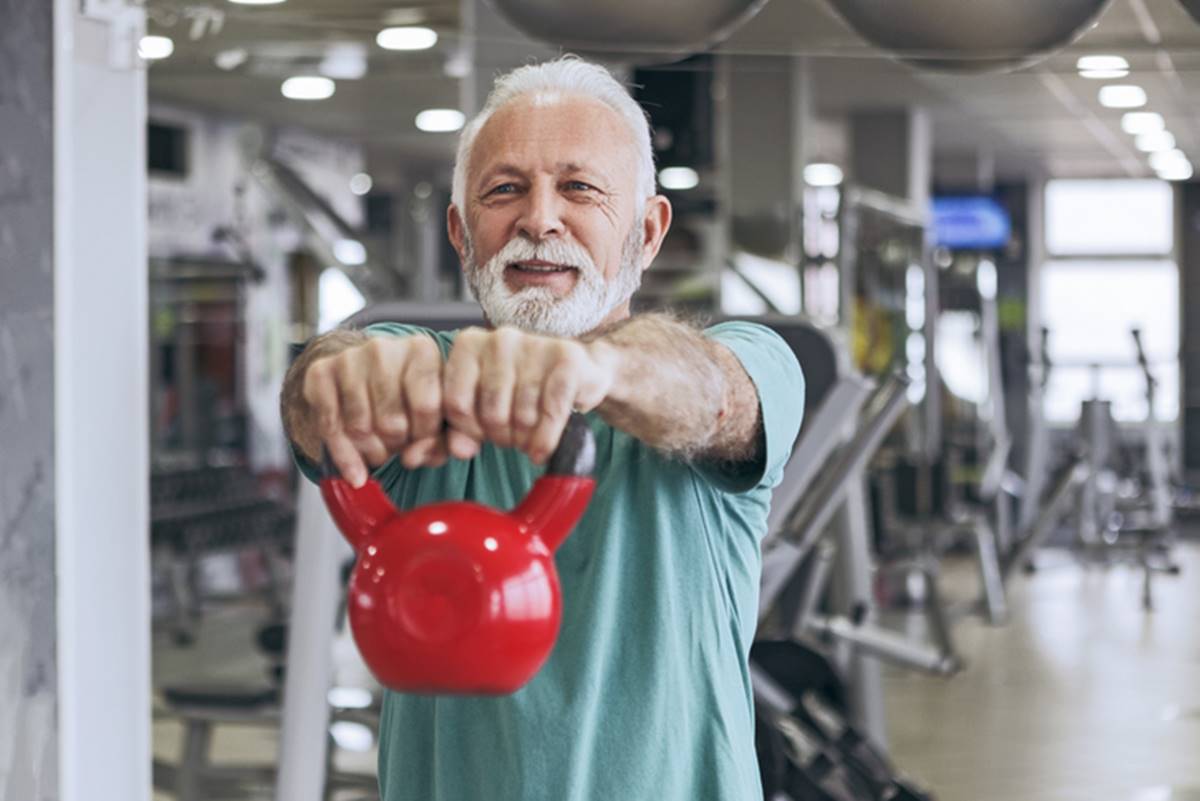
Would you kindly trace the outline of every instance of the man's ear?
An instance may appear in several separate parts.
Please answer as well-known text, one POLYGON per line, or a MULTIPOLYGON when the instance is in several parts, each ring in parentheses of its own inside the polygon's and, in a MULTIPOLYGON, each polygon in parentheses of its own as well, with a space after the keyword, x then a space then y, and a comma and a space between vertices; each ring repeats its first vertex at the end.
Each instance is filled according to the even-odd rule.
POLYGON ((448 237, 458 256, 461 265, 466 266, 466 250, 465 246, 466 234, 465 223, 459 209, 452 203, 447 210, 447 221, 448 237))
POLYGON ((662 243, 669 229, 673 216, 673 211, 669 201, 664 195, 655 195, 647 200, 642 222, 643 229, 642 266, 643 272, 647 269, 659 252, 662 243))

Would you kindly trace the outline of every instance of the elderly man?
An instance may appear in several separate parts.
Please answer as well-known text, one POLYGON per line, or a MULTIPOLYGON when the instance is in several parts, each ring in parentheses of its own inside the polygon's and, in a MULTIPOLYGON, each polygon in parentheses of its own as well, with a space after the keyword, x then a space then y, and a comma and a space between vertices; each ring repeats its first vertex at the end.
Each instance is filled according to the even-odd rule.
POLYGON ((287 375, 282 395, 282 414, 300 466, 311 479, 323 444, 347 480, 359 486, 371 472, 401 508, 438 500, 466 498, 507 508, 524 494, 551 453, 572 410, 585 412, 597 439, 596 491, 588 511, 556 556, 564 598, 560 639, 542 670, 524 689, 504 697, 386 695, 381 725, 379 770, 384 801, 696 801, 761 799, 755 754, 752 696, 747 661, 756 621, 760 555, 770 496, 800 425, 804 380, 791 350, 767 328, 746 323, 725 323, 702 331, 662 315, 631 316, 629 302, 672 221, 669 201, 656 193, 647 117, 626 90, 601 67, 566 58, 519 69, 499 79, 484 109, 460 136, 448 231, 490 327, 438 333, 398 323, 327 334, 311 342, 287 375))

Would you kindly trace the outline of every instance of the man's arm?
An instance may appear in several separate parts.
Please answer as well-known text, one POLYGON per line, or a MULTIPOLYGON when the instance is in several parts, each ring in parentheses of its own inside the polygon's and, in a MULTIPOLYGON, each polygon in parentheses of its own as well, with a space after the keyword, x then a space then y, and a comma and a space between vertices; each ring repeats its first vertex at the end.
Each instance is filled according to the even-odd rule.
POLYGON ((612 372, 612 384, 596 411, 609 424, 628 433, 655 448, 688 459, 742 463, 762 458, 762 420, 756 388, 737 358, 727 347, 704 336, 700 330, 663 314, 647 314, 633 317, 590 338, 589 347, 612 372))

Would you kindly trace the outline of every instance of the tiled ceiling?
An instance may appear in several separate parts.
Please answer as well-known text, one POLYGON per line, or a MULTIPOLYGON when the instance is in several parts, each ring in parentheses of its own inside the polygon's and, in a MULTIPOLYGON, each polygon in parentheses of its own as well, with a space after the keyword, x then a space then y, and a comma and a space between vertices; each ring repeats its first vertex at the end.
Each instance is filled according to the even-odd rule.
MULTIPOLYGON (((719 49, 746 55, 803 55, 811 57, 817 113, 834 121, 857 108, 916 105, 930 109, 939 157, 978 153, 994 160, 998 175, 1041 173, 1066 176, 1149 175, 1145 160, 1119 126, 1121 113, 1101 107, 1096 95, 1103 82, 1078 77, 1074 61, 1084 53, 1109 53, 1124 56, 1133 67, 1130 78, 1149 94, 1149 109, 1160 112, 1193 162, 1200 165, 1200 28, 1175 0, 1115 0, 1096 25, 1072 46, 1038 65, 1010 74, 965 75, 924 72, 895 61, 869 47, 829 12, 824 0, 774 0, 719 49)), ((166 33, 176 39, 176 55, 151 67, 151 98, 310 127, 355 139, 375 148, 417 155, 448 154, 453 136, 419 133, 412 124, 417 110, 458 105, 458 80, 448 75, 447 64, 459 51, 460 0, 434 0, 416 5, 376 0, 292 0, 277 6, 240 6, 221 0, 146 0, 153 32, 166 33), (357 42, 369 55, 369 71, 362 80, 340 81, 335 97, 320 103, 289 102, 279 95, 280 80, 298 72, 314 70, 330 46, 357 42), (387 24, 424 24, 442 36, 436 49, 415 53, 386 52, 375 45, 374 34, 387 24), (212 62, 219 51, 245 48, 248 60, 232 71, 221 71, 212 62), (206 8, 224 17, 219 32, 210 27, 193 41, 188 34, 206 8)))

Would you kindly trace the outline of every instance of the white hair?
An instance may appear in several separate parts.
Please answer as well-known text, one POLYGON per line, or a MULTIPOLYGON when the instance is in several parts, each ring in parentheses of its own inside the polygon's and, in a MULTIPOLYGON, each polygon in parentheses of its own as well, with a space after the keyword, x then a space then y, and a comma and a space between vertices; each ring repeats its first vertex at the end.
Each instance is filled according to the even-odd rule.
POLYGON ((491 116, 506 104, 526 95, 549 92, 579 95, 603 102, 618 113, 628 126, 637 152, 637 181, 639 206, 656 192, 655 175, 648 116, 621 83, 605 68, 568 54, 555 60, 518 68, 497 78, 483 108, 463 130, 458 143, 452 183, 452 203, 465 213, 466 172, 476 137, 491 116))

